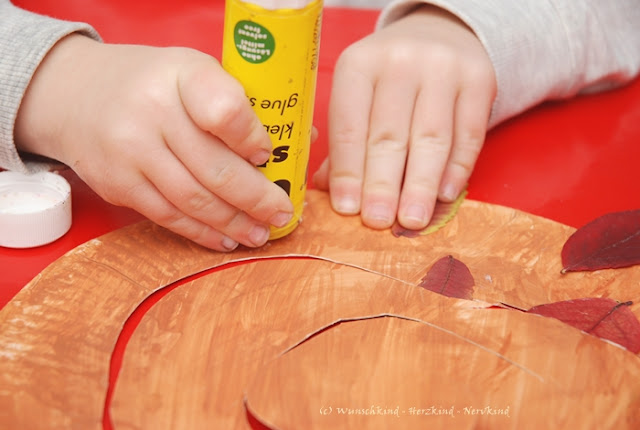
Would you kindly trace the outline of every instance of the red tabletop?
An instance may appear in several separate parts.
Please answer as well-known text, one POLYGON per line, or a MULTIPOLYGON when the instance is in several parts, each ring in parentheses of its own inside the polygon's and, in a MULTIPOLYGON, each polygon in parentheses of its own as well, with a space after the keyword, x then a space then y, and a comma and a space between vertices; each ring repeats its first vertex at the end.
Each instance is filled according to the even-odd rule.
MULTIPOLYGON (((491 131, 469 185, 469 198, 513 207, 577 227, 602 213, 640 207, 640 79, 625 87, 606 93, 575 98, 569 101, 545 104, 491 131)), ((106 42, 190 46, 220 58, 224 2, 220 0, 138 0, 13 0, 16 5, 56 17, 93 23, 106 42)), ((19 250, 0 248, 0 307, 4 306, 20 289, 49 264, 77 245, 143 218, 132 211, 105 203, 71 172, 63 173, 72 185, 73 223, 70 232, 54 243, 34 249, 19 250)), ((313 146, 310 171, 314 172, 327 152, 326 117, 332 70, 338 55, 344 47, 372 30, 378 12, 327 8, 324 14, 315 123, 320 133, 319 141, 313 146)))
MULTIPOLYGON (((606 212, 640 208, 640 78, 626 87, 606 93, 575 98, 569 101, 545 104, 491 131, 469 184, 469 198, 516 208, 576 227, 606 212)), ((90 22, 100 33, 106 42, 147 44, 161 46, 176 45, 196 48, 220 58, 224 2, 220 0, 13 0, 16 5, 60 18, 90 22)), ((88 240, 142 219, 136 212, 105 203, 69 170, 64 175, 72 185, 73 224, 69 232, 54 243, 33 249, 20 250, 0 248, 0 309, 37 274, 63 254, 88 240)), ((310 172, 314 172, 327 152, 326 117, 332 70, 339 53, 349 44, 372 30, 378 12, 327 8, 324 14, 315 116, 315 124, 321 134, 312 149, 310 172)), ((127 323, 112 356, 109 395, 117 375, 126 342, 143 313, 160 298, 157 294, 142 305, 127 323)), ((106 400, 104 428, 111 428, 106 400)))

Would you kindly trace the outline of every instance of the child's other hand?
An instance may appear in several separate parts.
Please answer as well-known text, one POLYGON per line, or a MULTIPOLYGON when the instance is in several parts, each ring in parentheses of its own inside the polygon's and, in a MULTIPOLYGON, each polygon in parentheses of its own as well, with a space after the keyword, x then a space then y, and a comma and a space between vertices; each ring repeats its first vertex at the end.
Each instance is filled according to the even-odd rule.
POLYGON ((329 157, 313 178, 318 188, 329 189, 333 208, 341 214, 360 214, 364 225, 380 229, 389 227, 397 219, 404 228, 419 229, 424 228, 430 219, 437 198, 447 201, 455 199, 465 186, 483 144, 491 108, 496 92, 495 72, 485 50, 472 31, 453 15, 433 6, 423 6, 416 11, 352 45, 343 52, 336 66, 329 110, 329 157))
POLYGON ((255 115, 240 84, 223 70, 216 59, 190 49, 101 44, 79 35, 71 35, 58 43, 37 70, 20 109, 15 130, 16 142, 21 150, 41 154, 61 161, 73 168, 87 184, 108 202, 132 208, 161 225, 202 245, 221 251, 232 250, 239 243, 249 246, 259 246, 267 241, 270 223, 282 227, 290 218, 294 210, 285 192, 267 179, 254 166, 264 163, 270 155, 271 145, 268 135, 255 115))

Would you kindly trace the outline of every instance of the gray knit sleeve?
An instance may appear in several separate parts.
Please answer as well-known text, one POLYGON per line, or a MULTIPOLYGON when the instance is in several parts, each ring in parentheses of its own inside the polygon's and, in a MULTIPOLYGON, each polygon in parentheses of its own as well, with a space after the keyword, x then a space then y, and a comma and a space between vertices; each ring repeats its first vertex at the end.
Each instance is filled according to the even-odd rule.
POLYGON ((485 47, 495 69, 498 90, 489 125, 494 125, 545 100, 568 98, 579 93, 598 91, 626 84, 640 73, 640 8, 637 0, 516 0, 396 0, 381 12, 378 28, 403 16, 420 4, 429 3, 445 9, 457 16, 473 30, 485 47))
POLYGON ((25 164, 16 150, 14 139, 14 126, 18 110, 28 85, 36 69, 42 60, 55 43, 65 36, 75 32, 80 32, 99 41, 99 36, 93 28, 86 24, 69 22, 55 19, 33 13, 17 8, 7 0, 0 0, 0 167, 11 170, 26 172, 30 170, 25 164))

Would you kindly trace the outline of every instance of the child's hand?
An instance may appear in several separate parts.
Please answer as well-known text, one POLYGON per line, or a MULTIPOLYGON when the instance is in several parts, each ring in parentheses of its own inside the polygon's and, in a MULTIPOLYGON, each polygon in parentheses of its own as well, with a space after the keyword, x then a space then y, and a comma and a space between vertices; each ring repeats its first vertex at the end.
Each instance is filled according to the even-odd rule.
POLYGON ((390 227, 396 218, 404 228, 417 229, 424 228, 430 219, 437 198, 447 201, 455 199, 465 186, 483 144, 491 108, 496 92, 496 80, 492 65, 482 45, 469 28, 451 14, 431 6, 425 6, 347 48, 340 57, 336 67, 329 111, 329 157, 313 179, 319 188, 330 189, 332 207, 341 214, 361 214, 363 224, 378 229, 390 227))
POLYGON ((16 141, 20 149, 54 158, 67 164, 104 199, 114 204, 131 207, 155 222, 204 246, 223 251, 232 250, 239 243, 249 246, 258 246, 267 242, 269 223, 281 227, 291 219, 293 208, 285 192, 267 179, 254 166, 264 163, 270 155, 271 143, 266 132, 252 110, 241 85, 223 70, 215 59, 190 49, 101 44, 79 35, 71 35, 59 42, 37 70, 20 109, 15 130, 16 141))

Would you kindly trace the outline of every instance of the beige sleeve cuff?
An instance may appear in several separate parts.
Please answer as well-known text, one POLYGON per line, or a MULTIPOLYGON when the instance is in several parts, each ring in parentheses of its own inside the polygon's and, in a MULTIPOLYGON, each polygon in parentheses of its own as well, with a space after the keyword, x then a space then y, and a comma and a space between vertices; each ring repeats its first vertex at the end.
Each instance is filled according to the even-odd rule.
POLYGON ((432 4, 453 13, 473 30, 487 51, 495 70, 498 89, 490 120, 491 127, 545 100, 568 98, 580 92, 600 91, 627 83, 639 74, 640 66, 640 30, 640 10, 636 0, 620 0, 613 2, 598 0, 557 0, 544 2, 532 0, 395 0, 382 11, 377 25, 378 29, 402 17, 421 4, 432 4))
POLYGON ((14 138, 14 128, 17 115, 23 97, 34 73, 42 60, 53 46, 61 39, 67 35, 75 32, 80 32, 97 40, 101 39, 93 28, 86 24, 58 20, 33 13, 17 8, 7 1, 0 0, 0 51, 2 55, 0 59, 0 168, 24 172, 32 172, 43 168, 42 163, 30 163, 26 164, 16 149, 14 138))

